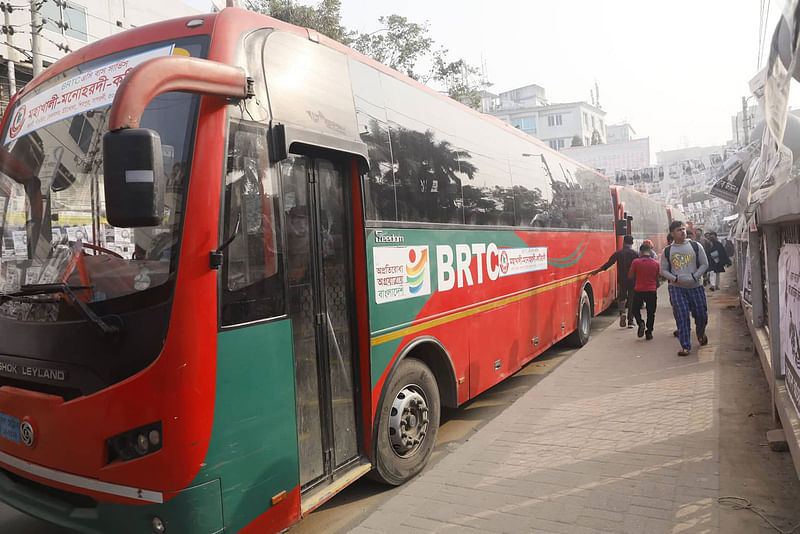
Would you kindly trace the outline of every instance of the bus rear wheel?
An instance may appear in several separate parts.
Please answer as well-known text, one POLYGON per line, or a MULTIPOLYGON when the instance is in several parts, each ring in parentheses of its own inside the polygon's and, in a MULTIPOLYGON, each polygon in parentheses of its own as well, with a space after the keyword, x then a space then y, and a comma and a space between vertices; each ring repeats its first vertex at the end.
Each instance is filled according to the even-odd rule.
POLYGON ((578 312, 578 317, 576 330, 569 336, 568 340, 569 344, 575 347, 582 347, 589 341, 592 318, 592 312, 590 299, 586 291, 582 291, 578 312))
POLYGON ((375 469, 372 476, 379 481, 391 485, 400 485, 421 472, 430 457, 438 433, 440 413, 440 400, 438 387, 434 376, 429 367, 419 360, 412 358, 405 358, 393 374, 386 390, 377 420, 375 469))

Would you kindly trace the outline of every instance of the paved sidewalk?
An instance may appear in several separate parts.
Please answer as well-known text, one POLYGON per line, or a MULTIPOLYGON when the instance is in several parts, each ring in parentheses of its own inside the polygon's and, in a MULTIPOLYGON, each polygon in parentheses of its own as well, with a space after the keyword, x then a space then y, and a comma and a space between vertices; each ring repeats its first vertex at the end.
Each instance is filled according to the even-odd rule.
POLYGON ((634 330, 610 326, 464 444, 411 482, 352 531, 358 534, 381 532, 517 532, 730 533, 773 532, 760 517, 746 510, 733 510, 717 503, 720 496, 732 494, 746 497, 766 511, 784 530, 800 521, 800 488, 788 453, 773 453, 765 445, 764 431, 773 427, 766 384, 738 308, 734 289, 709 294, 709 346, 695 346, 689 357, 677 357, 678 343, 672 335, 674 324, 665 288, 660 291, 654 341, 637 338, 634 330))

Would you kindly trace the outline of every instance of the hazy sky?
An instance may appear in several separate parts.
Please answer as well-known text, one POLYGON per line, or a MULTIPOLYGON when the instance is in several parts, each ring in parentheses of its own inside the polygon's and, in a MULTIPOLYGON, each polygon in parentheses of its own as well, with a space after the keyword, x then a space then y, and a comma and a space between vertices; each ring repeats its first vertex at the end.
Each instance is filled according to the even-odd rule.
MULTIPOLYGON (((395 12, 417 22, 429 21, 431 35, 450 50, 453 58, 463 57, 476 66, 485 63, 492 92, 497 93, 533 83, 543 86, 550 102, 588 101, 596 79, 600 90, 600 101, 610 123, 627 120, 641 137, 649 136, 654 151, 688 146, 721 144, 732 138, 730 117, 741 108, 741 96, 749 96, 748 81, 757 73, 760 2, 756 0, 553 0, 549 1, 497 0, 405 0, 342 0, 342 19, 345 26, 363 32, 378 29, 377 17, 395 12)), ((769 40, 783 4, 774 0, 770 9, 769 40)))
MULTIPOLYGON (((350 29, 368 33, 379 28, 378 16, 396 13, 418 23, 428 21, 432 38, 449 49, 453 60, 462 57, 475 66, 485 65, 492 92, 497 93, 533 83, 543 86, 550 102, 588 101, 596 80, 600 90, 600 101, 610 123, 628 121, 640 137, 650 136, 652 151, 700 145, 719 145, 732 138, 731 118, 741 107, 741 96, 749 96, 748 81, 757 73, 760 15, 760 0, 491 0, 342 0, 342 23, 350 29)), ((769 12, 766 50, 784 2, 772 0, 769 12)), ((800 92, 796 86, 791 101, 798 107, 800 92)), ((313 6, 317 0, 296 0, 313 6)), ((203 0, 186 0, 194 4, 203 0)))

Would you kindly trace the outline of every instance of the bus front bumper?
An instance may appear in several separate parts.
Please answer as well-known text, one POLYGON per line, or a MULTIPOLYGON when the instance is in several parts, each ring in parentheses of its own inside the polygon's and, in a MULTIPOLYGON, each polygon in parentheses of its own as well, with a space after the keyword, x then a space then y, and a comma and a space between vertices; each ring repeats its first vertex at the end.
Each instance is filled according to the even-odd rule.
POLYGON ((83 496, 51 488, 0 469, 0 501, 31 516, 83 533, 104 533, 108 532, 129 533, 155 532, 154 521, 160 521, 165 528, 164 533, 181 533, 185 532, 214 534, 223 531, 223 522, 220 480, 216 479, 184 490, 164 504, 132 505, 98 502, 83 496))

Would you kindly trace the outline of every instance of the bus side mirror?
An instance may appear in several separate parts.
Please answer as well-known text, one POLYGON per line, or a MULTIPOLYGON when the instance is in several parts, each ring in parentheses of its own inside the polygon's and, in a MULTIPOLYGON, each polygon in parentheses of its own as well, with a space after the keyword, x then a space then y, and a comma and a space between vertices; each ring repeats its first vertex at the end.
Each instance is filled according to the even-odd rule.
POLYGON ((156 131, 142 128, 135 128, 111 131, 105 134, 103 139, 104 177, 106 216, 110 224, 117 227, 150 227, 160 225, 163 218, 165 185, 160 137, 156 131))
POLYGON ((627 228, 628 230, 628 221, 624 219, 618 219, 616 222, 616 235, 621 236, 627 235, 628 233, 627 228))

